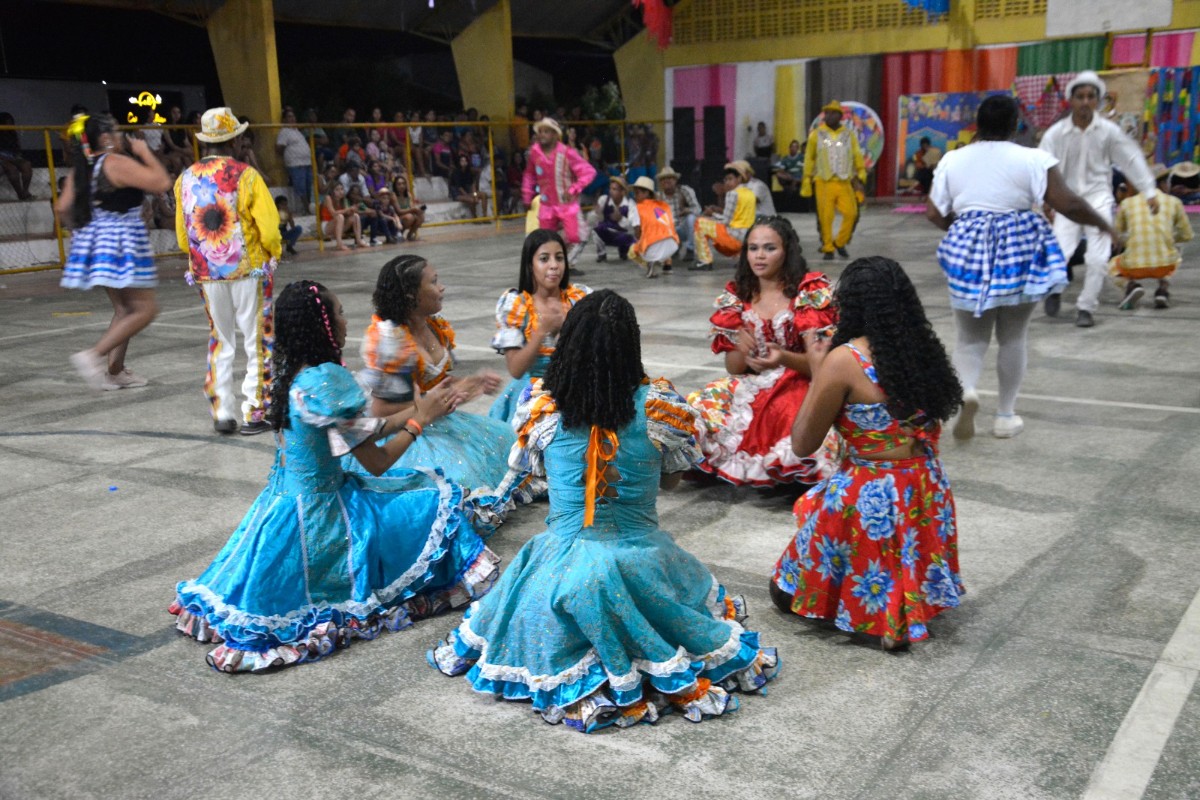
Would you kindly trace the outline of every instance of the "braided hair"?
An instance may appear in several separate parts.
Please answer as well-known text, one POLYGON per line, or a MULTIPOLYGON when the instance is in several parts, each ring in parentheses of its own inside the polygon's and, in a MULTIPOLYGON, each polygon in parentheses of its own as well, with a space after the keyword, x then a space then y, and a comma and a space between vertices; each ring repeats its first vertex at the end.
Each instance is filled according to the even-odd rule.
POLYGON ((543 382, 544 387, 556 401, 565 427, 589 427, 593 425, 614 431, 631 421, 635 415, 633 396, 644 377, 640 346, 640 332, 633 306, 613 290, 605 289, 584 297, 567 314, 543 382))
POLYGON ((380 270, 372 299, 376 314, 382 319, 398 325, 407 325, 410 317, 416 307, 416 298, 427 262, 424 258, 414 254, 404 254, 396 257, 386 263, 380 270))
POLYGON ((77 230, 92 222, 92 205, 91 188, 93 169, 101 135, 114 132, 116 128, 116 120, 110 114, 95 114, 82 119, 82 125, 74 124, 69 128, 70 142, 67 150, 73 167, 74 201, 72 207, 72 223, 77 230))
POLYGON ((943 346, 929 323, 911 280, 896 261, 880 256, 857 259, 846 267, 837 283, 834 300, 839 312, 839 323, 831 345, 835 347, 858 337, 866 337, 869 341, 879 385, 887 397, 887 409, 897 420, 908 420, 920 414, 927 420, 948 420, 962 404, 962 388, 943 346))
POLYGON ((336 342, 333 326, 331 294, 322 284, 309 280, 302 280, 288 284, 274 302, 275 342, 273 352, 273 378, 268 419, 275 430, 288 427, 289 394, 292 382, 301 367, 311 367, 330 362, 341 363, 342 353, 336 342))
MULTIPOLYGON (((533 272, 533 261, 538 249, 549 242, 557 242, 563 250, 565 262, 567 254, 567 248, 564 241, 557 231, 546 229, 538 229, 528 234, 523 245, 521 257, 518 290, 533 295, 536 291, 536 284, 533 272)), ((570 267, 567 261, 559 286, 560 290, 566 290, 570 284, 570 267)))
POLYGON ((779 216, 759 217, 748 231, 743 243, 736 266, 734 281, 738 298, 744 303, 752 303, 760 294, 760 282, 749 265, 748 250, 750 236, 756 228, 766 227, 776 232, 783 242, 784 256, 780 278, 784 295, 789 298, 794 298, 798 292, 798 286, 807 273, 807 263, 802 254, 802 248, 796 231, 788 220, 779 216))

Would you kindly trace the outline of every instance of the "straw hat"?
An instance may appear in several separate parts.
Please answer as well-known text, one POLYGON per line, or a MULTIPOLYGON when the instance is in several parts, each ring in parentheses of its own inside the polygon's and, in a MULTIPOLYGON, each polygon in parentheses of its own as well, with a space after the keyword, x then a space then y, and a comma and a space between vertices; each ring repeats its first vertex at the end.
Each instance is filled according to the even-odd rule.
POLYGON ((680 174, 673 170, 670 166, 667 166, 657 172, 657 177, 660 181, 665 178, 670 178, 678 180, 681 176, 680 174))
POLYGON ((609 177, 609 184, 616 183, 618 184, 627 191, 629 190, 628 184, 624 178, 618 175, 614 175, 609 177))
POLYGON ((240 123, 230 107, 219 107, 206 110, 201 119, 201 131, 196 134, 196 138, 203 142, 210 143, 219 143, 231 140, 242 134, 248 128, 248 123, 240 123))
POLYGON ((749 179, 754 177, 754 168, 745 160, 740 160, 740 159, 730 163, 731 166, 742 174, 744 178, 749 179))
POLYGON ((831 100, 822 107, 821 111, 826 112, 830 111, 843 112, 843 108, 840 102, 836 100, 831 100))
POLYGON ((1074 90, 1079 86, 1088 85, 1096 87, 1099 97, 1103 97, 1106 93, 1106 85, 1096 72, 1089 70, 1085 70, 1078 73, 1074 79, 1069 82, 1066 88, 1066 97, 1069 98, 1073 95, 1074 90))
POLYGON ((555 132, 558 136, 562 137, 562 128, 555 120, 549 117, 543 117, 543 119, 539 120, 532 125, 535 132, 543 128, 547 128, 555 132))
POLYGON ((1151 170, 1154 177, 1157 180, 1161 179, 1169 174, 1169 170, 1164 163, 1156 163, 1152 165, 1151 170))
POLYGON ((636 180, 632 186, 632 188, 645 190, 653 194, 656 189, 654 180, 648 177, 643 175, 636 180))
POLYGON ((1170 172, 1173 176, 1185 179, 1194 177, 1200 173, 1200 165, 1190 161, 1185 161, 1176 164, 1170 168, 1170 172))

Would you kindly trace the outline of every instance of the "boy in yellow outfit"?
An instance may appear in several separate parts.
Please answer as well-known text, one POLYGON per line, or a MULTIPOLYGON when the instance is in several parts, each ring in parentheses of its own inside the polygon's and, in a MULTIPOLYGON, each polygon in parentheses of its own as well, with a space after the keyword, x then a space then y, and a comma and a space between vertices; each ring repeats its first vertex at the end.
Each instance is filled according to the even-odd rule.
POLYGON ((1182 202, 1170 193, 1167 186, 1168 169, 1162 164, 1155 164, 1152 171, 1157 182, 1159 208, 1156 214, 1151 211, 1144 194, 1135 192, 1123 182, 1117 191, 1120 204, 1114 223, 1123 245, 1122 252, 1110 260, 1110 272, 1117 286, 1126 290, 1119 306, 1120 310, 1134 310, 1144 293, 1140 280, 1158 280, 1158 285, 1154 295, 1154 308, 1168 308, 1170 303, 1169 280, 1181 262, 1181 254, 1175 244, 1192 240, 1194 234, 1182 202))
POLYGON ((847 246, 851 238, 858 219, 859 204, 864 198, 864 186, 866 179, 865 163, 855 130, 841 124, 843 113, 839 102, 831 101, 823 107, 824 120, 808 137, 804 165, 804 173, 801 196, 808 197, 816 196, 816 208, 824 260, 833 260, 835 248, 840 257, 848 258, 847 246), (835 238, 833 232, 834 217, 839 211, 843 219, 835 238))
POLYGON ((725 164, 723 184, 726 190, 723 209, 718 211, 713 207, 706 208, 704 214, 695 221, 694 238, 696 250, 696 263, 688 267, 690 271, 709 271, 713 270, 714 250, 724 255, 733 256, 739 254, 743 242, 756 217, 756 199, 752 191, 744 185, 742 172, 732 164, 725 164))

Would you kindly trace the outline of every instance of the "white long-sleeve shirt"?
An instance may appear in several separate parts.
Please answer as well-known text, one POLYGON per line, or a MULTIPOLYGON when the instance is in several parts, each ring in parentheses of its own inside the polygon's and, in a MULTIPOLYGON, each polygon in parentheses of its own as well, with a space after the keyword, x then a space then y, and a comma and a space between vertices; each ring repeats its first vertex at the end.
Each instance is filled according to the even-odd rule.
POLYGON ((1076 193, 1088 199, 1104 194, 1112 195, 1112 167, 1118 167, 1132 186, 1150 198, 1156 193, 1156 184, 1139 146, 1114 123, 1096 114, 1088 127, 1083 129, 1076 126, 1069 115, 1051 126, 1044 133, 1039 147, 1057 157, 1067 186, 1076 193))

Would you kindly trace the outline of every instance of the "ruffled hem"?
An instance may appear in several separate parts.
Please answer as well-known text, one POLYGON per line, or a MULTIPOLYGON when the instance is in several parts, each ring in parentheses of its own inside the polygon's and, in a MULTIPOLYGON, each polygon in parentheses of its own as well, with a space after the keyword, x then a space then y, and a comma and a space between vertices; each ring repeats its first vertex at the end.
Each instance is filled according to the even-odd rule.
POLYGON ((175 628, 183 634, 202 642, 219 643, 205 658, 215 670, 228 673, 243 672, 259 673, 270 670, 318 660, 350 644, 353 639, 373 640, 385 631, 395 632, 411 627, 414 622, 465 606, 490 591, 498 579, 500 558, 484 546, 474 560, 464 568, 453 586, 419 593, 392 607, 362 616, 346 615, 327 609, 327 616, 314 624, 293 640, 262 649, 247 649, 228 644, 221 630, 223 626, 212 609, 194 609, 184 605, 181 596, 170 606, 169 612, 177 617, 175 628))

